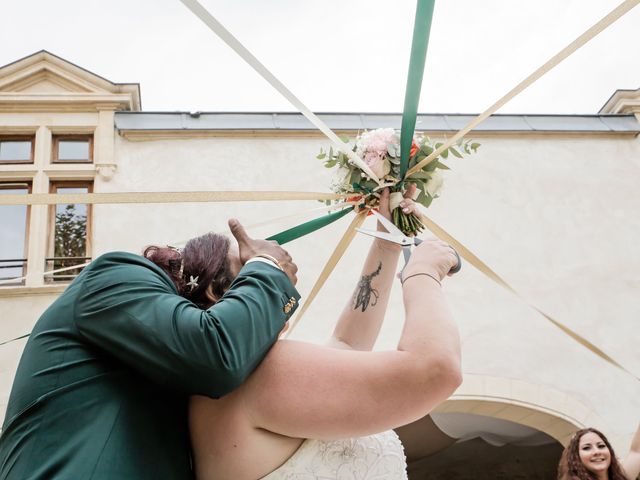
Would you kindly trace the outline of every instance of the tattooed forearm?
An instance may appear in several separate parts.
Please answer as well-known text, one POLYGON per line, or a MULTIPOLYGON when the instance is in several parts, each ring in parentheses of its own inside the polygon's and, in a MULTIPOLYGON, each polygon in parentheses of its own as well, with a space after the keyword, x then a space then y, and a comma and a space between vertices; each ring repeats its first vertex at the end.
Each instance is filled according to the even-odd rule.
POLYGON ((379 262, 377 269, 370 274, 362 276, 359 282, 353 297, 354 309, 356 310, 360 307, 363 313, 367 309, 369 305, 375 306, 379 297, 378 291, 372 287, 371 283, 373 278, 377 276, 381 271, 383 263, 379 262))

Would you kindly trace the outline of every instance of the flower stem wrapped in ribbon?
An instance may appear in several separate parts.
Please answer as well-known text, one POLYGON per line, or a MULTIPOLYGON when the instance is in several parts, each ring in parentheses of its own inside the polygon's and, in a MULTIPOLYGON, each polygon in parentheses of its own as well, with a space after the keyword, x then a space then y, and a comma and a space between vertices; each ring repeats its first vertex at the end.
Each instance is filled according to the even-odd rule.
MULTIPOLYGON (((321 150, 317 158, 324 161, 325 167, 337 169, 331 187, 335 193, 361 196, 364 208, 377 208, 379 201, 379 190, 384 187, 390 187, 392 192, 391 198, 392 220, 406 235, 415 235, 425 228, 419 218, 412 213, 407 215, 398 206, 409 183, 417 185, 415 201, 429 208, 434 199, 439 197, 443 182, 441 171, 450 169, 444 162, 450 155, 459 158, 475 152, 480 145, 469 140, 463 140, 443 151, 440 156, 427 164, 420 170, 404 177, 401 167, 400 133, 391 128, 382 128, 364 132, 356 137, 354 151, 383 182, 380 186, 357 166, 341 151, 336 152, 331 148, 327 151, 321 150)), ((408 168, 411 169, 443 144, 422 135, 414 135, 408 158, 408 168)))

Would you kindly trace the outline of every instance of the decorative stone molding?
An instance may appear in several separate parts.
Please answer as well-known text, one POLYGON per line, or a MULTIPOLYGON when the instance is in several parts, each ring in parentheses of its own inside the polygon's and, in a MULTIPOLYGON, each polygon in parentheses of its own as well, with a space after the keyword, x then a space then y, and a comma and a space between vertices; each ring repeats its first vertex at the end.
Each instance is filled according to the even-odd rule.
POLYGON ((547 386, 514 379, 474 374, 465 374, 463 383, 455 394, 434 411, 442 413, 453 412, 477 414, 512 421, 539 430, 558 440, 561 444, 566 445, 574 432, 587 425, 596 427, 605 425, 595 411, 581 402, 567 394, 547 386))
POLYGON ((619 89, 614 93, 600 110, 599 113, 610 114, 635 114, 636 116, 640 116, 640 88, 635 90, 625 90, 619 89))
POLYGON ((113 163, 100 163, 95 165, 96 171, 97 173, 103 180, 108 181, 113 177, 117 170, 117 164, 113 163))
POLYGON ((139 111, 141 107, 139 84, 118 84, 109 81, 44 50, 0 68, 0 110, 7 112, 36 112, 51 111, 60 112, 114 110, 139 111))

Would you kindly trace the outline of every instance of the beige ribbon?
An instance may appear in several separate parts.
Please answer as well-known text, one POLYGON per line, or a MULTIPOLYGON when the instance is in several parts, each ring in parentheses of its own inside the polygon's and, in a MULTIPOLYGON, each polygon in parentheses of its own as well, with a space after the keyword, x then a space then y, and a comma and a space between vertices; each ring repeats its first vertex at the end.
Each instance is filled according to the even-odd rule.
MULTIPOLYGON (((350 202, 342 202, 335 204, 307 210, 289 215, 278 217, 251 225, 246 226, 245 229, 250 230, 250 229, 277 223, 282 221, 320 211, 329 211, 342 208, 348 206, 357 204, 359 202, 352 201, 350 202)), ((53 275, 53 274, 84 267, 89 265, 90 261, 85 263, 63 268, 43 272, 43 276, 53 275)), ((26 276, 12 278, 8 279, 0 280, 0 285, 21 282, 29 276, 25 275, 26 276)), ((183 241, 169 243, 172 245, 177 247, 182 246, 189 240, 181 240, 183 241)))
MULTIPOLYGON (((82 268, 90 264, 90 262, 85 262, 85 263, 53 270, 47 271, 42 274, 43 276, 47 276, 66 271, 73 270, 78 268, 82 268)), ((10 279, 1 280, 0 285, 20 282, 26 279, 30 274, 23 276, 10 279)))
POLYGON ((426 216, 425 209, 420 205, 416 213, 428 229, 441 240, 449 244, 457 251, 460 256, 490 279, 499 285, 512 293, 528 306, 533 309, 571 338, 608 363, 624 371, 640 382, 640 378, 628 370, 599 348, 589 341, 533 304, 528 301, 487 265, 463 245, 436 223, 426 216))
MULTIPOLYGON (((244 226, 245 230, 250 231, 253 229, 270 225, 284 221, 318 212, 328 212, 334 210, 339 209, 360 203, 355 201, 350 201, 348 202, 342 202, 327 206, 327 205, 299 212, 274 218, 260 222, 244 226)), ((175 242, 171 242, 169 245, 180 247, 185 245, 188 241, 188 239, 175 242)))
POLYGON ((348 195, 329 193, 309 192, 273 191, 196 191, 194 192, 125 192, 103 193, 53 194, 38 193, 32 194, 8 194, 0 195, 0 205, 42 205, 65 204, 120 204, 143 203, 189 203, 214 202, 265 201, 316 200, 334 200, 344 198, 348 195))
POLYGON ((364 211, 359 213, 355 216, 327 262, 307 297, 304 303, 300 308, 295 318, 291 323, 286 335, 287 338, 293 331, 321 289, 350 244, 355 236, 357 228, 361 226, 366 218, 368 212, 364 211))
POLYGON ((335 147, 347 155, 349 159, 379 185, 381 181, 365 162, 354 153, 350 144, 342 140, 277 78, 216 19, 196 0, 179 0, 246 62, 286 99, 294 106, 315 126, 328 137, 335 147))
POLYGON ((640 0, 626 0, 608 14, 531 74, 495 103, 484 112, 479 115, 466 126, 443 143, 443 144, 415 166, 408 170, 406 177, 420 170, 429 163, 435 159, 443 152, 474 128, 554 67, 573 53, 629 11, 640 3, 640 0))

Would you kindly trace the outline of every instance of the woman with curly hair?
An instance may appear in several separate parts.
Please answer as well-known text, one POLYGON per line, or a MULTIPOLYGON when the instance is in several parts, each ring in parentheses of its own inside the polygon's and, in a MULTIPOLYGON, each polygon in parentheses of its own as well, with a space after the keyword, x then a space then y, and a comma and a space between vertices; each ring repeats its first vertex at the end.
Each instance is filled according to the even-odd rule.
POLYGON ((607 438, 599 431, 593 428, 581 429, 574 434, 569 444, 564 450, 559 464, 558 475, 558 480, 636 480, 640 472, 640 425, 633 438, 629 454, 623 461, 619 462, 607 438))

